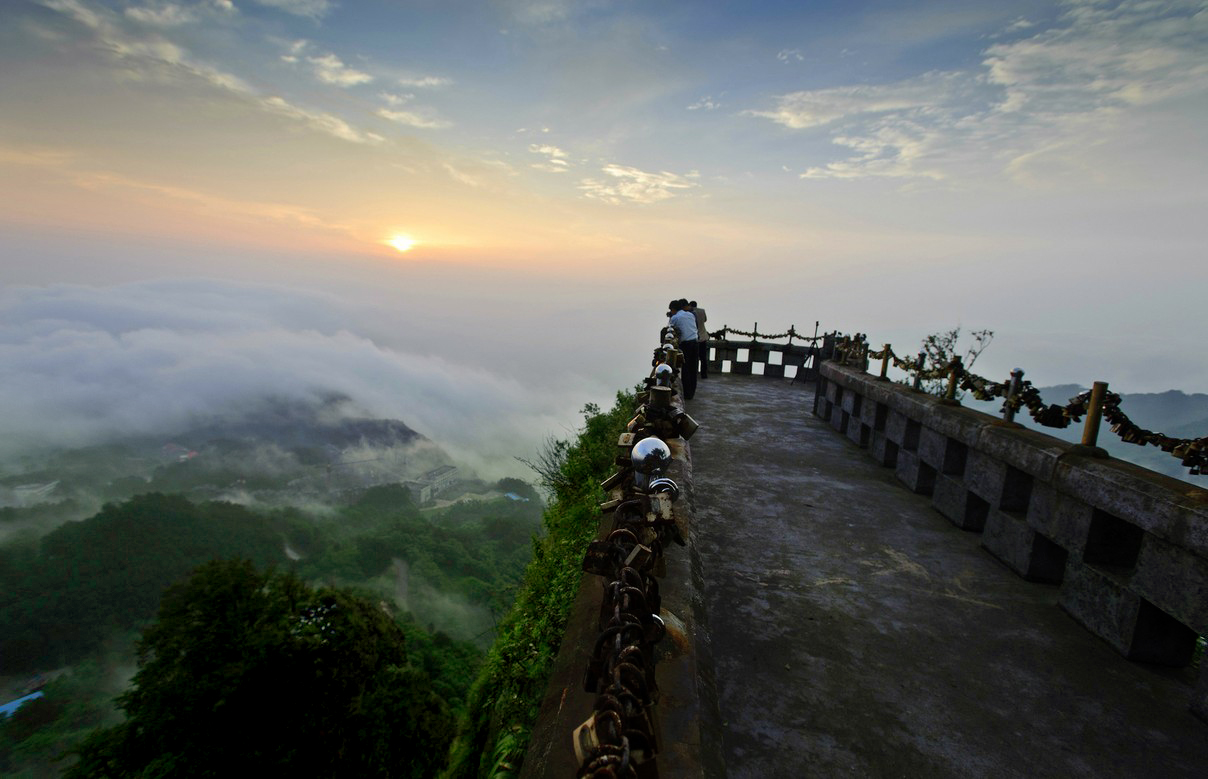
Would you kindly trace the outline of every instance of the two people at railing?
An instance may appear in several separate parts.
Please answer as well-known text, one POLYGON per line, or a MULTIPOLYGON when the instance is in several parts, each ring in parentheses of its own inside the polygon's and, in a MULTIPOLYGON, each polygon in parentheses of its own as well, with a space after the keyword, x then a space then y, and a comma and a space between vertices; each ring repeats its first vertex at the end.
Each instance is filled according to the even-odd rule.
POLYGON ((702 342, 707 342, 707 334, 703 327, 705 316, 703 309, 698 309, 692 300, 680 299, 669 302, 670 325, 676 330, 680 343, 680 348, 684 355, 684 361, 681 376, 685 400, 691 400, 695 393, 699 369, 706 365, 701 355, 702 342))

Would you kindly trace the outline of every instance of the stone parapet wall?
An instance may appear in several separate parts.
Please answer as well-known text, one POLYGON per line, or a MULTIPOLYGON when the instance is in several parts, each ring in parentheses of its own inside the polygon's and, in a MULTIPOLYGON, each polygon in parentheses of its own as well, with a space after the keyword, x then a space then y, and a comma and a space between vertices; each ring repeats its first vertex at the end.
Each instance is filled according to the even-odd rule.
POLYGON ((747 341, 733 340, 710 340, 709 370, 719 373, 733 373, 737 375, 762 375, 777 378, 785 377, 805 381, 815 381, 817 376, 815 368, 818 349, 807 344, 780 344, 751 340, 747 341))
MULTIPOLYGON (((667 636, 656 645, 655 680, 660 696, 652 712, 659 745, 657 758, 643 766, 638 775, 656 775, 664 779, 710 779, 726 775, 721 754, 721 728, 704 605, 704 579, 697 547, 691 450, 687 439, 667 438, 673 460, 667 474, 682 490, 671 511, 685 538, 686 546, 672 545, 663 552, 667 571, 660 579, 661 615, 667 627, 667 636)), ((605 583, 599 575, 583 574, 520 773, 521 779, 562 779, 575 776, 581 765, 574 755, 572 732, 591 715, 595 695, 584 692, 584 677, 597 639, 605 583)), ((673 406, 683 411, 682 391, 677 378, 673 406)), ((598 541, 606 538, 610 521, 602 520, 598 541)))
MULTIPOLYGON (((1208 633, 1208 491, 1116 459, 1097 459, 1066 442, 830 361, 821 365, 814 412, 887 468, 912 492, 930 497, 934 508, 956 526, 981 535, 981 545, 1024 579, 1060 586, 1059 604, 1075 619, 1131 660, 1183 667, 1192 659, 1197 637, 1208 633)), ((1208 663, 1202 663, 1191 706, 1197 714, 1208 721, 1208 663)))

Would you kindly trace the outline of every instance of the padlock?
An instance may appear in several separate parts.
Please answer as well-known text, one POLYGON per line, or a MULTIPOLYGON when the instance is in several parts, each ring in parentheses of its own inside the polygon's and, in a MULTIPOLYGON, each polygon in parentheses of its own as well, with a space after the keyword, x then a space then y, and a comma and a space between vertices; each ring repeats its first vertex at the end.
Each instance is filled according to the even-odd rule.
POLYGON ((576 758, 581 765, 600 747, 600 741, 596 732, 596 715, 594 714, 576 728, 573 733, 574 749, 576 758))
POLYGON ((616 547, 605 541, 592 541, 585 553, 581 568, 585 572, 609 578, 614 577, 617 566, 614 552, 616 547))
POLYGON ((602 502, 599 506, 600 510, 605 513, 608 513, 616 510, 616 508, 624 502, 624 498, 617 498, 602 502))
POLYGON ((624 565, 635 569, 644 570, 649 564, 653 556, 652 550, 648 547, 641 544, 637 544, 633 548, 625 560, 624 565))
POLYGON ((678 436, 686 440, 691 438, 699 428, 699 424, 689 415, 685 411, 675 415, 673 420, 678 436))
POLYGON ((629 477, 632 473, 627 469, 622 469, 617 472, 601 483, 601 487, 606 493, 623 484, 629 477))
POLYGON ((647 515, 647 521, 652 523, 659 522, 669 522, 673 520, 672 507, 672 500, 670 494, 663 492, 648 495, 649 507, 647 515))

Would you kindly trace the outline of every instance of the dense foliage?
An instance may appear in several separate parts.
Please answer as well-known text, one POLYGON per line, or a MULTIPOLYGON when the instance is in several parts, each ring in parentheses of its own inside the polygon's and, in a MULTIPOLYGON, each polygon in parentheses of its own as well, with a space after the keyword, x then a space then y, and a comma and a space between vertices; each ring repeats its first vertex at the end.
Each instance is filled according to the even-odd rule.
POLYGON ((0 547, 0 650, 4 673, 32 673, 71 664, 70 673, 51 680, 42 699, 27 704, 10 720, 0 720, 0 776, 54 777, 53 759, 100 723, 118 718, 111 702, 133 673, 132 645, 138 630, 154 618, 163 589, 210 559, 250 558, 261 568, 271 564, 313 584, 353 588, 375 602, 399 608, 393 618, 406 636, 408 667, 429 676, 433 690, 455 715, 462 712, 483 652, 467 639, 489 640, 493 614, 506 611, 531 552, 531 537, 539 528, 541 505, 532 486, 506 479, 497 486, 514 497, 461 502, 442 509, 419 509, 399 484, 370 488, 349 505, 317 514, 294 508, 260 511, 222 502, 194 503, 180 496, 153 494, 110 505, 84 521, 66 524, 38 539, 34 534, 0 547))
POLYGON ((38 547, 12 546, 0 549, 0 651, 7 673, 31 671, 77 661, 100 645, 114 630, 130 629, 154 615, 162 590, 201 562, 214 558, 247 557, 261 564, 282 560, 281 532, 272 522, 259 520, 245 508, 221 502, 195 506, 183 497, 149 493, 120 505, 110 504, 88 521, 64 524, 44 537, 38 547))
POLYGON ((384 608, 341 589, 312 588, 290 573, 261 573, 248 561, 214 562, 201 566, 187 581, 172 586, 164 595, 157 619, 145 632, 138 649, 139 667, 131 688, 118 699, 128 718, 121 724, 96 731, 79 747, 80 761, 67 773, 67 777, 221 776, 237 766, 240 773, 258 776, 427 776, 443 762, 452 723, 447 707, 433 691, 427 675, 407 664, 404 635, 384 608))
POLYGON ((584 549, 597 532, 600 502, 605 497, 599 485, 614 469, 616 442, 635 406, 634 395, 619 392, 614 407, 604 414, 591 404, 585 408, 585 426, 575 442, 554 443, 545 461, 557 461, 557 470, 545 479, 554 499, 543 517, 547 535, 533 544, 533 558, 525 571, 523 584, 513 607, 500 625, 497 637, 470 694, 468 710, 460 725, 447 775, 458 779, 503 774, 521 762, 578 586, 584 549))

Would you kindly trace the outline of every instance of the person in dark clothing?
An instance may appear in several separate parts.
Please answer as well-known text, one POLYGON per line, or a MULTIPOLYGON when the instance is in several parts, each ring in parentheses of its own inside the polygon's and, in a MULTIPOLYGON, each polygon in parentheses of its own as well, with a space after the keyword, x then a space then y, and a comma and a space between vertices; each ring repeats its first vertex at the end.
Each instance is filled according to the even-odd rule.
POLYGON ((700 378, 708 378, 708 362, 709 358, 708 345, 708 335, 705 325, 707 318, 705 310, 697 305, 697 301, 690 301, 688 305, 689 309, 694 315, 696 320, 698 336, 698 349, 700 353, 700 363, 699 374, 700 378))

